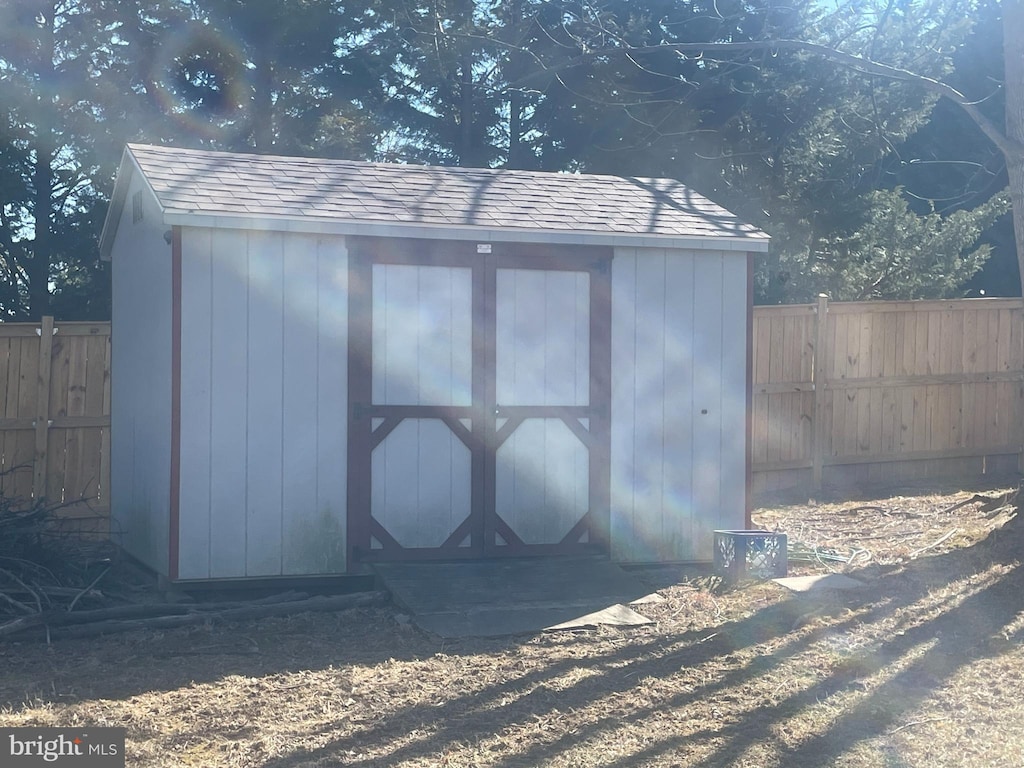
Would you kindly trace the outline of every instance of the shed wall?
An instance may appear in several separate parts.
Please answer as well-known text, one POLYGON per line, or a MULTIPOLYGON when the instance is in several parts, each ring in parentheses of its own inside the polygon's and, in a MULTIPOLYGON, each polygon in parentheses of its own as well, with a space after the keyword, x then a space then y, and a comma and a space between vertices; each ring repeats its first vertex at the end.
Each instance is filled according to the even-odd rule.
POLYGON ((617 248, 612 264, 611 543, 613 560, 629 562, 649 562, 711 560, 713 529, 743 528, 745 516, 746 434, 747 255, 723 251, 617 248))
POLYGON ((181 480, 179 531, 179 580, 341 573, 345 570, 346 489, 348 264, 344 238, 289 233, 185 228, 182 249, 181 480))
POLYGON ((130 184, 112 253, 111 467, 111 535, 135 558, 162 574, 168 574, 168 546, 170 510, 171 349, 171 247, 163 238, 166 229, 156 202, 137 175, 130 184))

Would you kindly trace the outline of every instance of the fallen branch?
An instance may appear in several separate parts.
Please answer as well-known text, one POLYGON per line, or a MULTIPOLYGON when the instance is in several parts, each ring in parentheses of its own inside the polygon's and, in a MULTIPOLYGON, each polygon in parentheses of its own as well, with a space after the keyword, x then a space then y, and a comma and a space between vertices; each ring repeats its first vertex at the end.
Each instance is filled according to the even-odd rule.
POLYGON ((43 626, 54 627, 87 624, 113 620, 144 619, 198 613, 212 613, 246 607, 296 602, 309 599, 308 593, 290 591, 250 601, 216 602, 204 603, 140 603, 72 613, 62 609, 39 612, 0 625, 0 637, 15 634, 33 626, 43 626))
POLYGON ((1016 510, 1015 505, 1005 504, 985 513, 985 518, 990 519, 994 518, 1003 513, 1012 510, 1016 510))
POLYGON ((97 614, 111 615, 115 611, 125 612, 129 609, 153 608, 150 606, 125 606, 106 610, 72 613, 52 613, 48 616, 40 616, 36 622, 27 621, 36 617, 24 617, 0 626, 0 635, 20 633, 34 626, 45 625, 55 638, 75 638, 117 633, 141 629, 160 630, 209 623, 239 621, 309 612, 323 612, 385 604, 389 598, 387 592, 367 592, 329 596, 316 596, 303 599, 259 604, 233 604, 228 608, 213 610, 199 604, 177 604, 161 607, 175 613, 137 618, 98 619, 97 614), (81 621, 83 616, 91 620, 81 621))
POLYGON ((888 515, 898 515, 907 518, 925 518, 934 516, 934 513, 922 513, 912 512, 907 510, 897 509, 885 513, 888 515))
POLYGON ((909 558, 913 558, 920 554, 937 546, 947 540, 952 536, 961 530, 958 528, 953 528, 937 540, 931 544, 914 551, 910 553, 909 558))
POLYGON ((99 561, 108 560, 102 567, 111 564, 106 556, 114 553, 109 541, 98 545, 64 531, 57 511, 79 501, 71 499, 54 505, 41 498, 27 500, 6 496, 0 489, 0 621, 17 619, 21 613, 42 613, 61 609, 70 603, 73 608, 79 605, 87 598, 104 597, 93 588, 104 575, 97 577, 93 568, 99 561))
POLYGON ((939 514, 946 514, 969 504, 978 503, 982 505, 979 511, 986 514, 987 517, 992 517, 1005 507, 1015 505, 1021 489, 1014 489, 997 496, 988 496, 980 494, 976 494, 965 500, 951 506, 939 514))
POLYGON ((277 604, 248 606, 216 611, 201 611, 178 616, 163 616, 147 619, 99 622, 56 628, 54 634, 58 637, 84 637, 142 629, 166 629, 208 623, 247 620, 307 612, 324 612, 386 604, 389 597, 386 592, 370 592, 345 595, 312 597, 305 600, 277 604))
POLYGON ((918 518, 932 516, 929 514, 925 514, 912 512, 900 509, 895 509, 891 510, 877 505, 860 505, 839 510, 834 514, 841 515, 850 515, 866 511, 874 511, 886 516, 890 516, 897 515, 905 517, 918 518))
POLYGON ((112 566, 109 566, 101 572, 98 576, 76 595, 69 605, 67 609, 69 613, 73 610, 79 599, 87 593, 110 571, 112 566))
POLYGON ((858 541, 883 540, 891 542, 902 541, 909 539, 918 538, 921 536, 921 532, 916 532, 893 534, 865 535, 856 537, 858 541))
POLYGON ((947 514, 968 505, 975 503, 985 503, 993 500, 991 497, 975 494, 975 495, 967 499, 954 504, 940 511, 938 514, 947 514))
POLYGON ((862 505, 838 510, 835 514, 845 515, 852 514, 863 511, 876 511, 885 514, 889 514, 889 511, 882 507, 875 505, 862 505))
POLYGON ((30 607, 11 597, 3 592, 0 592, 0 599, 24 613, 32 614, 33 612, 30 607))
POLYGON ((24 591, 22 592, 32 597, 36 605, 39 612, 43 611, 42 603, 38 592, 27 585, 14 573, 5 569, 0 569, 0 575, 12 581, 24 591))
MULTIPOLYGON (((30 594, 37 593, 48 598, 73 598, 83 592, 82 588, 70 587, 48 586, 44 585, 35 587, 31 592, 15 587, 5 587, 4 591, 8 594, 18 595, 19 594, 30 594)), ((86 598, 103 599, 105 596, 103 592, 99 590, 93 589, 82 595, 86 598)))
POLYGON ((888 731, 887 735, 891 735, 908 728, 923 724, 934 722, 947 721, 951 719, 951 718, 943 716, 938 716, 910 722, 888 731))
POLYGON ((36 627, 43 625, 45 621, 42 614, 36 613, 31 614, 15 619, 6 622, 0 626, 0 637, 7 635, 11 635, 36 627))

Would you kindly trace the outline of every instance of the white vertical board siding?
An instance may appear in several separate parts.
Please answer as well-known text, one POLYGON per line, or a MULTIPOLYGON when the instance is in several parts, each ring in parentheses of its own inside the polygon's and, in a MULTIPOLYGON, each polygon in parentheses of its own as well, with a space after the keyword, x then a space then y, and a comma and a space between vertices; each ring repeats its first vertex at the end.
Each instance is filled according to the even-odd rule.
POLYGON ((612 317, 611 329, 610 444, 610 548, 613 559, 621 561, 639 561, 643 559, 640 548, 640 536, 635 527, 635 498, 636 476, 639 470, 635 460, 636 400, 636 370, 634 365, 637 352, 636 337, 636 271, 637 261, 635 249, 617 249, 612 260, 611 293, 612 317))
POLYGON ((497 402, 501 405, 589 405, 589 274, 578 272, 518 269, 498 269, 496 279, 496 360, 497 402))
POLYGON ((747 434, 748 414, 747 383, 748 379, 747 334, 751 332, 748 326, 748 271, 746 258, 723 254, 722 263, 722 294, 724 301, 722 311, 721 424, 720 431, 722 443, 720 483, 720 518, 716 525, 700 532, 709 548, 713 545, 713 529, 741 529, 745 527, 747 496, 747 434))
POLYGON ((180 475, 182 479, 179 498, 179 552, 178 577, 182 579, 205 578, 210 574, 211 469, 211 307, 211 258, 217 246, 214 236, 209 230, 185 229, 182 234, 181 293, 180 444, 180 475))
MULTIPOLYGON (((344 525, 335 515, 342 510, 336 505, 321 510, 318 502, 317 451, 321 426, 318 422, 318 349, 319 299, 318 270, 321 242, 316 236, 294 235, 285 240, 282 305, 283 309, 282 446, 282 472, 281 563, 282 573, 291 575, 327 572, 338 568, 344 561, 344 525)), ((344 448, 336 459, 345 459, 344 448)), ((337 429, 336 422, 326 428, 337 429)))
POLYGON ((111 533, 128 553, 163 575, 169 574, 170 479, 172 266, 171 249, 163 236, 167 228, 162 224, 156 202, 137 176, 131 181, 111 254, 113 309, 112 327, 111 464, 111 533), (133 221, 133 202, 137 193, 141 196, 141 221, 133 221))
POLYGON ((612 268, 612 341, 611 508, 612 552, 617 560, 637 562, 707 560, 712 557, 711 530, 723 527, 742 527, 744 516, 746 325, 746 254, 617 248, 612 268))
POLYGON ((698 301, 691 299, 698 292, 695 274, 695 263, 702 256, 678 253, 665 255, 665 283, 666 287, 663 388, 665 394, 664 421, 668 437, 664 442, 661 528, 663 540, 671 543, 670 553, 675 560, 706 560, 707 554, 701 552, 694 539, 694 528, 697 516, 693 501, 694 463, 694 432, 689 428, 690 416, 694 411, 693 390, 691 386, 696 357, 693 352, 692 330, 695 324, 698 301))
POLYGON ((221 230, 186 230, 183 239, 182 311, 182 439, 179 578, 183 580, 333 573, 344 572, 345 532, 347 393, 347 255, 342 238, 221 230))
MULTIPOLYGON (((470 405, 472 401, 472 271, 465 268, 378 264, 373 266, 372 326, 373 330, 372 397, 376 405, 470 405)), ((374 449, 371 459, 371 515, 404 547, 439 547, 470 514, 470 451, 439 419, 406 419, 374 449)))
POLYGON ((745 518, 747 389, 747 261, 745 253, 710 252, 698 255, 694 263, 694 374, 693 393, 695 420, 693 439, 694 505, 695 511, 693 536, 699 559, 711 559, 714 529, 743 529, 745 518))
POLYGON ((216 384, 211 391, 209 479, 210 498, 208 523, 210 531, 209 570, 205 577, 219 578, 245 575, 247 529, 246 520, 248 447, 247 442, 248 400, 248 248, 238 232, 213 230, 211 236, 211 304, 210 321, 211 381, 216 384))
MULTIPOLYGON (((348 387, 348 256, 343 238, 320 237, 316 239, 318 259, 316 285, 316 418, 315 425, 316 457, 314 467, 316 502, 312 517, 290 515, 286 520, 286 573, 342 573, 346 568, 348 387), (289 539, 302 545, 289 546, 289 539)), ((289 311, 297 312, 303 309, 300 304, 288 302, 289 311)))
POLYGON ((678 421, 681 414, 666 414, 665 347, 674 330, 666 327, 666 303, 690 298, 678 296, 673 288, 666 285, 666 253, 640 254, 636 262, 634 387, 636 400, 634 442, 635 463, 638 470, 634 476, 634 533, 650 552, 649 556, 658 561, 675 559, 674 554, 684 548, 691 511, 686 505, 676 509, 664 507, 666 459, 666 443, 681 436, 678 421))
POLYGON ((283 325, 284 239, 289 236, 282 233, 249 233, 248 254, 249 284, 247 394, 247 423, 246 576, 269 576, 282 574, 283 486, 283 409, 284 346, 283 325))
MULTIPOLYGON (((698 256, 694 266, 695 284, 701 288, 694 296, 693 359, 693 502, 695 514, 693 525, 694 545, 698 553, 712 553, 712 530, 725 527, 743 527, 722 525, 730 517, 723 511, 722 484, 725 477, 723 471, 727 460, 723 438, 723 406, 726 384, 723 379, 722 354, 724 339, 724 311, 732 305, 724 295, 723 260, 717 253, 698 256)), ((741 475, 733 480, 742 485, 745 478, 741 475)), ((742 293, 745 303, 746 289, 742 293)))

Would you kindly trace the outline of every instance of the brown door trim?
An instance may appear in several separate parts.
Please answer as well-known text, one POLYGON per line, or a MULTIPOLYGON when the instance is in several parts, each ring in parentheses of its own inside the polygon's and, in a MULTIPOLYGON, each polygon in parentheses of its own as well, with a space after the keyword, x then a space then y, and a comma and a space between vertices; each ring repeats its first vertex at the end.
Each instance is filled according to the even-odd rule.
POLYGON ((357 570, 362 562, 378 559, 421 559, 580 552, 579 537, 589 531, 587 546, 607 552, 610 486, 610 391, 611 369, 610 336, 610 272, 612 248, 490 243, 491 254, 479 253, 475 242, 349 237, 348 502, 347 522, 349 570, 357 570), (586 406, 514 406, 504 415, 519 423, 525 418, 562 418, 580 438, 578 418, 590 419, 586 440, 580 439, 589 452, 590 509, 560 544, 527 545, 496 515, 496 448, 511 430, 496 430, 495 406, 497 385, 495 352, 497 269, 584 271, 590 275, 590 404, 586 406), (473 326, 471 340, 473 357, 472 406, 383 406, 372 404, 372 279, 374 263, 471 268, 473 326), (470 449, 471 513, 439 548, 402 548, 371 516, 371 481, 372 451, 381 440, 405 418, 440 418, 447 424, 470 449), (376 432, 372 429, 373 418, 386 419, 376 432), (458 421, 461 417, 472 419, 468 430, 458 421), (470 547, 459 547, 468 534, 470 547), (382 548, 371 548, 374 537, 382 548), (498 534, 507 544, 496 545, 498 534))

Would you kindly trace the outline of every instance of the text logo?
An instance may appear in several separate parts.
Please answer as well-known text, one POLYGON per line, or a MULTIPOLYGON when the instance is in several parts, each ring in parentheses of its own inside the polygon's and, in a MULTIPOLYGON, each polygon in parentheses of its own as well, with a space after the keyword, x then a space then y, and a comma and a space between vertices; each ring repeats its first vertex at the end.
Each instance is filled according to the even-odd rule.
POLYGON ((125 728, 77 728, 29 727, 25 728, 0 728, 0 765, 11 768, 31 768, 39 766, 50 766, 72 768, 125 768, 125 728))

